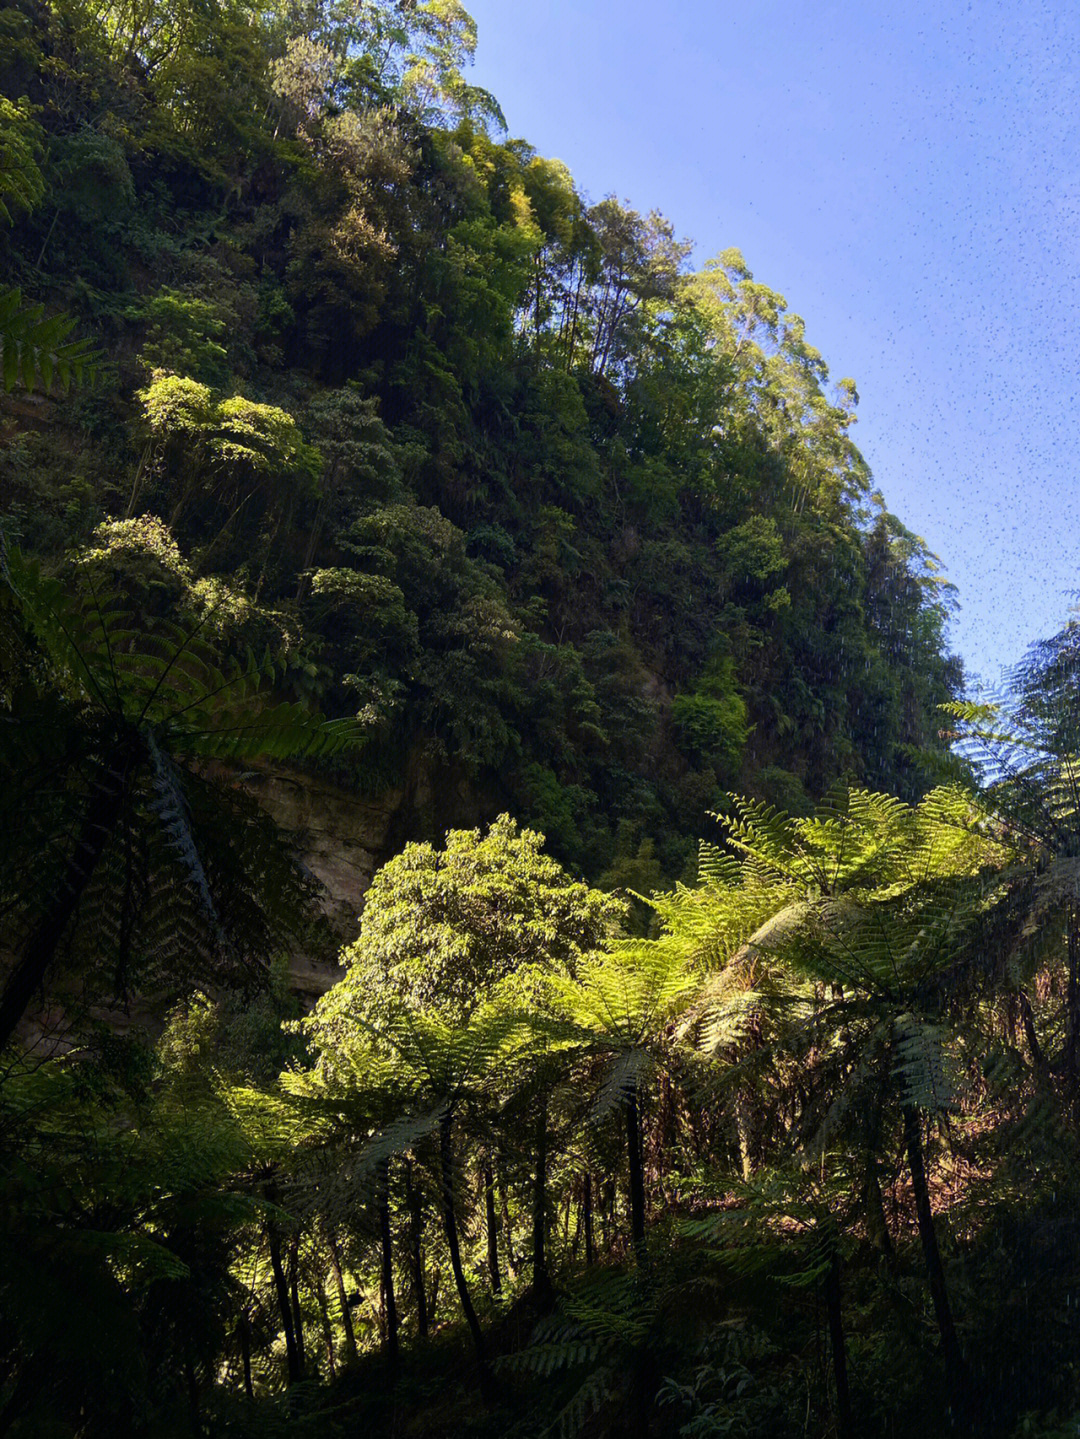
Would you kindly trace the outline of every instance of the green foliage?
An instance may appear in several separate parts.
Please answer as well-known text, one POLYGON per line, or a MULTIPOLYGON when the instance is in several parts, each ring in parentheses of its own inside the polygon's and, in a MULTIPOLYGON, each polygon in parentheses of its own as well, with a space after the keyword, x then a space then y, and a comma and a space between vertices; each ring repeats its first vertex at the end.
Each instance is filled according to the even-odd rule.
MULTIPOLYGON (((689 249, 665 218, 608 198, 587 205, 563 166, 500 134, 497 106, 465 80, 476 28, 459 4, 173 7, 166 16, 67 1, 18 21, 11 94, 3 123, 14 227, 4 239, 18 274, 95 328, 113 367, 100 401, 28 429, 11 455, 10 513, 31 546, 53 562, 104 522, 161 516, 192 566, 177 607, 209 594, 237 637, 281 644, 299 695, 362 714, 387 781, 425 769, 424 792, 486 794, 485 819, 506 803, 547 832, 559 857, 597 877, 613 864, 621 825, 634 829, 669 881, 680 873, 720 786, 766 795, 762 771, 791 775, 772 797, 817 796, 843 778, 917 798, 942 772, 939 704, 956 695, 961 675, 944 650, 950 594, 925 547, 883 510, 850 438, 854 385, 830 389, 825 365, 784 303, 730 250, 695 277, 685 273, 689 249)), ((75 378, 88 357, 30 300, 14 307, 26 337, 5 347, 5 382, 75 378)), ((463 814, 415 815, 410 833, 433 833, 463 814)))
POLYGON ((44 181, 37 161, 41 151, 43 136, 40 127, 35 123, 26 98, 16 102, 0 96, 0 219, 9 224, 14 223, 10 206, 30 211, 41 199, 44 193, 44 181))
POLYGON ((712 761, 723 775, 736 772, 749 735, 746 703, 735 688, 731 662, 716 667, 701 680, 694 691, 676 696, 671 705, 672 720, 686 749, 697 758, 712 761))
MULTIPOLYGON (((3 557, 14 670, 8 708, 10 740, 2 755, 5 817, 11 823, 49 775, 48 803, 36 806, 6 858, 2 886, 5 909, 21 950, 0 997, 3 1040, 7 1042, 65 946, 67 1006, 79 1010, 72 979, 81 974, 93 997, 125 998, 137 968, 171 986, 200 965, 234 971, 263 965, 287 936, 295 941, 311 904, 312 886, 250 802, 208 779, 199 766, 214 761, 333 753, 361 738, 353 723, 327 723, 294 702, 270 702, 263 684, 274 672, 269 659, 220 655, 201 624, 187 631, 170 620, 147 623, 94 584, 91 569, 80 592, 43 576, 35 564, 13 550, 3 557)), ((161 531, 154 532, 160 555, 178 565, 161 531)))
POLYGON ((43 305, 24 302, 21 292, 16 289, 1 289, 0 294, 0 373, 5 391, 10 391, 20 384, 29 392, 40 382, 46 391, 51 390, 54 379, 65 392, 73 382, 80 383, 93 374, 97 358, 88 341, 69 339, 75 322, 64 316, 46 317, 43 305))
POLYGON ((5 1036, 19 1026, 0 1069, 0 1426, 18 1434, 564 1434, 923 1435, 955 1415, 957 1349, 989 1396, 986 1432, 1050 1432, 1075 1410, 1077 1141, 1080 1015, 1074 625, 1030 658, 1007 716, 955 709, 963 678, 945 643, 952 593, 927 548, 885 509, 853 440, 855 383, 836 384, 788 304, 729 249, 695 275, 670 220, 609 197, 589 204, 564 167, 505 135, 496 101, 466 81, 477 32, 457 0, 137 6, 57 0, 1 13, 0 181, 1 243, 13 286, 0 296, 5 421, 3 582, 0 586, 0 800, 5 1036), (246 791, 253 771, 287 761, 373 801, 380 861, 339 981, 302 1015, 285 968, 328 949, 314 881, 246 791), (101 382, 75 405, 15 392, 64 388, 95 373, 101 382), (961 727, 971 748, 966 771, 948 751, 961 727), (950 1350, 940 1295, 958 1316, 950 1350))
POLYGON ((225 384, 227 376, 228 349, 220 342, 225 336, 226 324, 214 306, 206 301, 166 287, 147 301, 140 316, 150 324, 142 352, 143 358, 152 367, 192 376, 213 385, 225 384))
POLYGON ((359 938, 343 953, 355 987, 375 1012, 387 999, 462 1017, 516 972, 536 969, 574 974, 589 953, 616 929, 624 908, 618 900, 575 881, 542 850, 544 836, 519 826, 505 814, 486 831, 450 831, 443 851, 426 844, 411 844, 380 870, 367 894, 359 938))

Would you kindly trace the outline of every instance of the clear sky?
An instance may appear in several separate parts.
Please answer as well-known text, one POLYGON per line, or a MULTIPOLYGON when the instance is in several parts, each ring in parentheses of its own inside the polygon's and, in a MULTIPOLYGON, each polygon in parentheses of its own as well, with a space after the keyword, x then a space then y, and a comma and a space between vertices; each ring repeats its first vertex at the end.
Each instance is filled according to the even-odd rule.
POLYGON ((856 436, 890 508, 939 555, 961 599, 951 638, 972 672, 993 684, 1032 640, 1062 627, 1080 586, 1080 4, 1075 0, 821 0, 763 0, 739 5, 692 0, 670 7, 623 0, 465 0, 479 27, 477 62, 469 78, 495 92, 514 134, 564 162, 593 200, 613 192, 639 209, 659 208, 696 244, 700 260, 732 244, 741 248, 757 279, 783 292, 837 377, 852 375, 862 396, 856 436))

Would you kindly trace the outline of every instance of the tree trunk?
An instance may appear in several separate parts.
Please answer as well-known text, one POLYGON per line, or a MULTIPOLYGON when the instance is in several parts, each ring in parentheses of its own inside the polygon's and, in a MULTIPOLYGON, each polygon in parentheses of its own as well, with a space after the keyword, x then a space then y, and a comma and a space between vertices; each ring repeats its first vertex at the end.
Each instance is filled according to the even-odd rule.
POLYGON ((299 1359, 293 1325, 293 1320, 286 1277, 282 1261, 280 1240, 272 1224, 267 1229, 270 1257, 281 1319, 285 1337, 288 1379, 290 1384, 297 1382, 302 1378, 302 1366, 299 1359))
POLYGON ((584 1177, 582 1202, 585 1255, 585 1262, 587 1267, 592 1266, 594 1259, 593 1203, 591 1174, 587 1172, 584 1177))
POLYGON ((132 517, 137 496, 142 476, 151 451, 152 440, 147 440, 142 453, 134 480, 128 504, 123 518, 128 519, 132 517))
POLYGON ((323 1281, 321 1276, 317 1276, 314 1283, 314 1290, 322 1325, 327 1363, 328 1376, 331 1381, 336 1378, 336 1362, 333 1329, 330 1318, 327 1300, 323 1281))
POLYGON ((330 476, 324 484, 318 503, 299 572, 295 598, 302 599, 310 582, 310 571, 322 529, 323 517, 327 496, 336 492, 339 465, 335 464, 330 476))
POLYGON ((533 1267, 533 1286, 535 1294, 543 1307, 550 1303, 552 1296, 552 1286, 547 1266, 546 1246, 547 1228, 546 1199, 547 1135, 548 1105, 546 1093, 540 1100, 536 1134, 536 1165, 534 1179, 532 1229, 533 1267))
POLYGON ((915 1106, 905 1105, 903 1110, 906 1146, 916 1205, 918 1225, 939 1332, 947 1382, 956 1417, 962 1425, 971 1421, 973 1395, 969 1373, 960 1346, 952 1318, 930 1201, 925 1167, 920 1114, 915 1106))
POLYGON ((301 1238, 297 1232, 290 1243, 289 1260, 289 1286, 299 1371, 302 1376, 306 1369, 303 1322, 298 1290, 299 1244, 301 1238))
POLYGON ((35 263, 35 269, 40 270, 41 264, 47 247, 57 224, 62 207, 58 204, 48 230, 43 241, 35 263))
POLYGON ((492 1390, 481 1327, 470 1297, 461 1262, 457 1224, 454 1201, 452 1113, 448 1110, 440 1120, 440 1159, 443 1218, 451 1266, 464 1317, 472 1338, 479 1365, 482 1395, 487 1398, 492 1390))
POLYGON ((487 1164, 483 1170, 488 1270, 492 1293, 496 1297, 501 1296, 502 1286, 499 1262, 494 1184, 491 1165, 487 1164))
POLYGON ((638 1260, 643 1262, 646 1256, 645 1233, 645 1197, 639 1105, 637 1084, 635 1083, 626 1091, 625 1118, 629 1173, 629 1200, 631 1219, 631 1237, 638 1260))
POLYGON ((834 1377, 837 1401, 837 1439, 852 1439, 853 1432, 847 1369, 846 1343, 843 1322, 839 1255, 834 1253, 825 1281, 825 1287, 834 1377))
POLYGON ((884 1208, 884 1202, 876 1167, 876 1160, 870 1153, 867 1157, 867 1167, 864 1191, 864 1199, 868 1237, 880 1251, 891 1273, 895 1268, 895 1251, 884 1208))
POLYGON ((336 1241, 331 1231, 327 1230, 327 1239, 332 1271, 341 1311, 349 1362, 355 1364, 358 1360, 358 1352, 352 1318, 344 1283, 336 1241))
POLYGON ((249 1401, 254 1401, 251 1362, 250 1335, 249 1322, 246 1313, 240 1317, 239 1333, 245 1394, 249 1401))
POLYGON ((389 1196, 389 1159, 379 1163, 378 1176, 378 1202, 381 1254, 381 1273, 385 1318, 385 1332, 387 1351, 391 1373, 396 1373, 398 1358, 398 1318, 395 1298, 389 1196))
POLYGON ((0 1049, 7 1043, 44 980, 57 949, 120 817, 128 778, 128 763, 124 760, 115 768, 107 766, 103 777, 93 782, 75 843, 47 912, 31 934, 22 957, 10 974, 0 997, 0 1049))
POLYGON ((427 1337, 429 1324, 423 1265, 422 1248, 423 1211, 421 1198, 412 1181, 412 1160, 405 1160, 405 1173, 406 1205, 410 1215, 410 1250, 414 1299, 417 1311, 417 1335, 422 1339, 427 1337))

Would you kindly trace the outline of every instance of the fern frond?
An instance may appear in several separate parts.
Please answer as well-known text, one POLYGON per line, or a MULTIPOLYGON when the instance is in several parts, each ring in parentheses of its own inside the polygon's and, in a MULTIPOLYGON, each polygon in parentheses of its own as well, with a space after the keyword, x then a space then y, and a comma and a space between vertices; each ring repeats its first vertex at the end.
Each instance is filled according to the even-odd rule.
POLYGON ((599 1365, 588 1376, 556 1416, 552 1423, 543 1433, 543 1439, 577 1439, 582 1434, 587 1432, 593 1420, 607 1407, 618 1392, 618 1372, 614 1365, 599 1365))
POLYGON ((626 1102, 627 1093, 636 1087, 647 1070, 649 1063, 649 1056, 643 1049, 631 1049, 617 1055, 606 1067, 600 1087, 587 1112, 587 1122, 593 1125, 599 1125, 626 1102))
POLYGON ((5 391, 11 391, 19 382, 30 392, 40 380, 45 391, 51 390, 54 378, 65 392, 73 383, 79 383, 95 374, 99 357, 87 341, 69 339, 75 322, 64 316, 46 317, 43 305, 25 302, 19 289, 3 288, 0 292, 0 380, 5 391))
POLYGON ((902 1102, 931 1113, 941 1113, 956 1109, 958 1098, 955 1058, 951 1048, 949 1031, 943 1026, 910 1014, 900 1016, 896 1022, 894 1072, 898 1080, 902 1102))

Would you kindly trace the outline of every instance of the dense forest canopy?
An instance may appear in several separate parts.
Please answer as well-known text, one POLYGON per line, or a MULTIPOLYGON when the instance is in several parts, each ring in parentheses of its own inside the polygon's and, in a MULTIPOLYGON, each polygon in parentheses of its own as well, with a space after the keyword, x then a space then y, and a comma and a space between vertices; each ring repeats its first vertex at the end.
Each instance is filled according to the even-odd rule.
POLYGON ((507 808, 544 831, 558 857, 595 877, 649 870, 673 879, 690 863, 703 814, 732 786, 799 809, 840 777, 918 797, 941 759, 936 704, 956 696, 961 672, 943 647, 949 592, 927 551, 887 511, 851 438, 857 394, 849 379, 834 386, 800 319, 729 249, 695 273, 670 221, 610 197, 590 204, 562 165, 503 135, 496 102, 466 83, 475 30, 458 4, 195 5, 14 5, 4 12, 4 268, 24 298, 73 317, 101 355, 95 384, 70 401, 17 391, 10 402, 2 491, 7 540, 119 592, 141 610, 209 624, 227 645, 272 651, 290 691, 334 714, 360 713, 367 731, 350 783, 439 787, 442 801, 403 820, 401 838, 437 837, 448 821, 486 819, 507 808))
POLYGON ((468 81, 476 28, 457 0, 15 2, 0 12, 0 809, 7 844, 0 876, 0 1432, 23 1437, 381 1432, 420 1435, 1062 1435, 1075 1429, 1080 972, 1075 625, 1034 649, 1001 708, 970 705, 945 637, 952 592, 925 546, 889 512, 852 437, 859 395, 850 378, 834 382, 800 319, 733 248, 700 265, 669 218, 580 193, 566 167, 507 134, 497 99, 468 81), (344 934, 305 858, 305 835, 275 825, 255 781, 286 772, 383 803, 389 818, 361 917, 344 934), (340 952, 340 979, 310 1007, 292 991, 290 961, 340 952))

